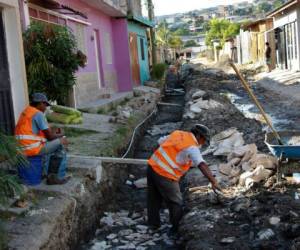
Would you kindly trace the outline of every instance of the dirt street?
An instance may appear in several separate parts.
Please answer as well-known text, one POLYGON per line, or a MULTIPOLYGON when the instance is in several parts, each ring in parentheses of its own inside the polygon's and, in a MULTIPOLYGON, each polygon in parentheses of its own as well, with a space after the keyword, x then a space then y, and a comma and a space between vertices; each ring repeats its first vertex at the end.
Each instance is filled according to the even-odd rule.
MULTIPOLYGON (((234 75, 227 74, 217 69, 207 69, 198 65, 193 73, 184 81, 185 91, 185 96, 166 97, 161 101, 178 105, 178 106, 159 105, 155 118, 146 125, 144 134, 137 138, 137 145, 133 157, 147 159, 157 145, 157 139, 176 129, 189 130, 195 123, 202 123, 209 127, 213 136, 232 128, 240 144, 235 146, 238 151, 246 147, 255 148, 255 154, 245 160, 246 154, 233 160, 244 161, 243 165, 229 166, 231 170, 238 170, 234 176, 227 176, 221 173, 221 165, 227 162, 231 155, 211 153, 207 148, 201 149, 205 159, 224 188, 224 196, 216 196, 208 186, 208 182, 197 168, 191 169, 182 180, 181 184, 184 197, 184 208, 185 214, 181 222, 178 239, 168 238, 167 232, 170 227, 167 210, 162 209, 163 226, 157 231, 152 231, 147 227, 146 206, 146 188, 137 188, 136 181, 145 176, 146 167, 128 166, 126 174, 127 181, 118 187, 118 200, 114 210, 106 212, 100 220, 99 227, 93 240, 81 246, 80 249, 253 249, 300 249, 300 204, 297 186, 286 182, 276 183, 274 165, 269 170, 259 165, 255 171, 264 169, 266 176, 258 180, 253 177, 251 184, 246 187, 241 184, 241 174, 252 171, 249 159, 258 155, 268 157, 268 150, 264 143, 264 130, 265 125, 260 122, 260 117, 234 75)), ((296 125, 296 116, 290 106, 287 118, 282 113, 290 104, 278 94, 268 91, 257 85, 254 89, 267 111, 275 121, 276 128, 288 129, 290 124, 284 121, 289 118, 296 125)), ((236 149, 230 148, 231 152, 236 149)))
MULTIPOLYGON (((275 176, 271 177, 268 181, 258 183, 248 190, 242 189, 233 184, 225 189, 225 197, 218 198, 206 187, 207 181, 196 168, 187 174, 184 182, 186 215, 182 221, 180 231, 185 243, 185 249, 300 249, 300 222, 299 218, 300 208, 300 202, 297 198, 298 186, 285 183, 275 184, 275 176)), ((262 129, 264 125, 253 119, 245 118, 241 113, 237 112, 236 107, 243 111, 246 116, 253 118, 260 119, 256 114, 257 110, 252 106, 246 93, 234 75, 229 75, 216 69, 205 69, 199 65, 200 71, 195 71, 192 77, 185 83, 187 90, 186 101, 190 100, 195 91, 204 90, 206 94, 203 99, 213 99, 223 105, 213 110, 204 110, 193 119, 187 118, 184 122, 183 128, 189 127, 196 122, 204 123, 211 128, 213 134, 231 127, 236 127, 244 136, 246 143, 255 143, 259 151, 268 152, 263 142, 264 136, 262 129), (229 103, 234 101, 235 107, 229 103)), ((252 83, 255 91, 266 110, 275 121, 276 127, 282 129, 297 129, 297 104, 274 92, 268 91, 260 86, 252 83)), ((205 158, 211 166, 226 161, 222 157, 210 156, 205 158)), ((213 168, 216 175, 220 174, 218 168, 213 168)))

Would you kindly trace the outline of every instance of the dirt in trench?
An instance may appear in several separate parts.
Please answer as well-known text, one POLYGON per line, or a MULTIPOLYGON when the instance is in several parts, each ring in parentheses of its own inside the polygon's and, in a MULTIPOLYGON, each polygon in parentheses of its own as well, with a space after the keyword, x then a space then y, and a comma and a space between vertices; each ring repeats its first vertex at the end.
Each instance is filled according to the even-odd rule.
MULTIPOLYGON (((146 176, 146 166, 127 166, 127 181, 119 186, 117 192, 117 197, 114 201, 116 208, 112 211, 104 213, 104 216, 100 219, 100 225, 98 230, 96 231, 95 238, 88 243, 83 245, 78 249, 156 249, 154 250, 182 249, 181 240, 168 237, 168 232, 170 227, 168 213, 167 209, 162 209, 161 214, 162 225, 159 230, 154 231, 147 227, 146 192, 145 188, 139 189, 132 183, 146 176)), ((157 114, 147 128, 144 135, 139 138, 136 147, 136 149, 132 156, 134 158, 146 159, 150 157, 156 147, 158 146, 157 141, 160 137, 168 134, 176 129, 180 129, 182 124, 182 113, 184 106, 184 96, 165 98, 162 102, 169 103, 181 104, 181 107, 164 105, 159 105, 157 114)))
MULTIPOLYGON (((185 177, 182 183, 185 203, 185 216, 181 222, 180 231, 181 239, 176 241, 167 237, 168 223, 168 214, 166 210, 161 211, 164 225, 160 231, 153 232, 146 227, 146 189, 137 189, 124 183, 119 188, 116 213, 106 213, 101 222, 101 227, 97 230, 95 239, 80 249, 243 249, 300 249, 300 203, 295 198, 295 192, 299 191, 297 186, 279 185, 273 186, 275 178, 271 178, 265 186, 259 185, 247 192, 243 192, 237 188, 233 188, 230 196, 224 199, 219 203, 211 199, 207 191, 189 191, 189 187, 202 186, 206 187, 207 182, 198 169, 192 169, 185 177)), ((207 92, 206 98, 215 100, 222 104, 221 108, 203 112, 192 119, 181 119, 181 112, 172 107, 161 107, 165 112, 159 113, 152 126, 148 128, 149 133, 140 138, 135 157, 147 159, 157 145, 157 139, 175 129, 189 130, 194 123, 202 123, 208 126, 214 134, 235 126, 239 131, 243 132, 246 143, 256 143, 260 151, 268 152, 263 142, 264 136, 261 123, 253 119, 246 118, 231 102, 224 93, 233 93, 242 97, 240 101, 243 104, 249 104, 249 99, 235 77, 213 70, 206 71, 196 72, 188 78, 185 84, 187 93, 185 97, 186 104, 195 91, 201 89, 207 92)), ((276 99, 281 100, 276 94, 265 93, 262 89, 256 88, 255 90, 259 97, 270 111, 274 111, 276 115, 281 113, 272 104, 276 99)), ((128 166, 128 177, 130 181, 145 177, 145 168, 138 168, 134 166, 128 166), (129 174, 133 175, 131 180, 129 174)), ((210 165, 222 162, 225 159, 209 156, 205 158, 210 165)), ((178 97, 164 101, 178 103, 178 97)), ((290 116, 296 118, 291 110, 290 116)))
MULTIPOLYGON (((228 195, 217 200, 207 188, 207 181, 197 169, 192 169, 184 178, 185 216, 181 222, 180 231, 184 241, 185 249, 294 249, 300 249, 300 217, 299 185, 291 185, 285 181, 275 185, 275 176, 271 177, 266 183, 257 184, 251 189, 247 190, 234 186, 226 189, 228 195), (188 189, 191 187, 199 187, 199 189, 188 189)), ((185 118, 183 127, 188 127, 195 122, 202 123, 210 127, 214 134, 235 126, 239 131, 244 133, 245 143, 256 143, 260 151, 268 152, 263 142, 264 136, 261 125, 258 121, 244 117, 241 113, 236 111, 236 107, 232 105, 229 99, 225 96, 220 94, 225 92, 234 93, 240 95, 244 104, 249 104, 249 99, 245 96, 244 91, 234 76, 227 75, 217 70, 204 70, 196 73, 186 82, 187 92, 186 101, 190 100, 193 93, 200 89, 207 92, 205 98, 219 101, 223 106, 213 110, 205 110, 192 119, 185 118)), ((265 107, 272 115, 277 116, 288 107, 289 103, 276 94, 267 92, 257 86, 255 90, 265 107), (278 102, 284 106, 277 108, 278 102)), ((210 156, 205 158, 210 165, 226 161, 222 157, 210 156)), ((291 107, 287 114, 287 119, 297 119, 297 108, 291 107)))

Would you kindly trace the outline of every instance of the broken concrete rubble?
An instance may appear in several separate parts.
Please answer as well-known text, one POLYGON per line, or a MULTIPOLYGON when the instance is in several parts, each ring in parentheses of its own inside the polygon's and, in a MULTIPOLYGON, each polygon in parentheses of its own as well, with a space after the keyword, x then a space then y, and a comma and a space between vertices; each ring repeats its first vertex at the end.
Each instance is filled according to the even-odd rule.
POLYGON ((222 105, 218 102, 213 100, 204 100, 200 98, 201 99, 196 99, 194 103, 190 105, 190 111, 197 114, 202 112, 202 110, 206 110, 215 109, 221 106, 222 105))
POLYGON ((141 179, 134 181, 134 185, 138 188, 141 189, 142 188, 146 188, 147 186, 147 178, 141 178, 141 179))
POLYGON ((91 244, 89 248, 90 250, 97 249, 147 249, 150 247, 155 246, 159 243, 161 245, 172 245, 175 243, 167 236, 166 231, 171 227, 166 223, 168 219, 168 214, 166 210, 162 211, 161 216, 162 221, 163 225, 157 230, 151 230, 146 224, 146 210, 141 214, 135 213, 131 213, 128 211, 125 210, 114 213, 110 212, 106 212, 104 217, 99 221, 104 226, 97 230, 97 236, 103 239, 101 235, 106 234, 105 240, 99 240, 95 239, 91 244), (128 221, 133 221, 130 226, 127 223, 128 221), (142 221, 139 219, 142 218, 142 221))

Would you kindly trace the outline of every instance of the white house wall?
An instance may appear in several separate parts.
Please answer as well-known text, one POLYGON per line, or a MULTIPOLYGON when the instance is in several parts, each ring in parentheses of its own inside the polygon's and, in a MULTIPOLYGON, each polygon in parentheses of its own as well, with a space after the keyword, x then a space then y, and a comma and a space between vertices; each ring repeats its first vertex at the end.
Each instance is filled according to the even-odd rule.
POLYGON ((299 50, 300 46, 299 45, 300 37, 299 28, 300 14, 300 10, 295 8, 295 9, 288 11, 282 15, 274 17, 274 28, 282 27, 283 26, 293 22, 296 22, 296 43, 297 49, 296 47, 297 55, 297 63, 292 62, 292 69, 295 70, 300 70, 300 55, 299 50))
POLYGON ((295 21, 297 20, 297 10, 294 10, 290 12, 283 15, 279 17, 275 17, 274 22, 274 28, 276 28, 295 21))
POLYGON ((15 120, 16 122, 20 114, 26 105, 28 105, 28 95, 25 66, 23 46, 19 12, 18 1, 16 0, 0 0, 0 8, 2 8, 4 25, 6 39, 7 53, 9 68, 10 80, 15 120))

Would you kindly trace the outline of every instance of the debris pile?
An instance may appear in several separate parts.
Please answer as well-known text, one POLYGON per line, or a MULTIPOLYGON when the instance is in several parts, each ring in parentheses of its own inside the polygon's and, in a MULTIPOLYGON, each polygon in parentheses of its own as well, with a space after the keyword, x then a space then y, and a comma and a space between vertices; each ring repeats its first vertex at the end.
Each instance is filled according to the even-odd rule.
POLYGON ((221 180, 231 185, 238 184, 247 188, 251 188, 254 184, 268 179, 277 168, 278 162, 276 158, 270 155, 259 153, 255 144, 244 145, 243 133, 238 132, 237 128, 230 128, 212 137, 211 144, 207 150, 203 152, 203 156, 211 153, 215 156, 222 156, 226 157, 226 163, 219 164, 219 169, 221 180))
POLYGON ((184 192, 185 214, 180 225, 180 233, 184 241, 185 249, 300 249, 300 207, 299 190, 298 186, 276 183, 274 173, 278 163, 274 157, 266 154, 267 150, 264 144, 264 133, 261 125, 258 121, 245 117, 222 93, 231 91, 231 83, 223 84, 224 80, 230 80, 230 76, 210 70, 201 70, 194 73, 185 83, 187 93, 185 98, 187 103, 183 123, 183 128, 188 130, 194 123, 202 123, 209 127, 213 136, 210 147, 203 152, 204 156, 212 171, 222 183, 227 184, 222 195, 216 194, 207 186, 208 182, 198 169, 192 169, 186 176, 183 183, 186 191, 184 192), (199 113, 190 112, 191 103, 198 98, 205 100, 214 100, 222 105, 212 109, 204 109, 199 113))
POLYGON ((155 230, 148 227, 146 221, 147 221, 146 210, 139 212, 131 212, 124 210, 115 213, 109 212, 104 212, 105 216, 101 218, 100 222, 101 228, 96 231, 96 237, 88 248, 92 250, 105 249, 133 249, 144 250, 155 247, 159 242, 161 246, 170 247, 175 244, 175 240, 170 238, 167 234, 168 231, 171 226, 167 224, 168 218, 168 210, 166 209, 162 211, 161 216, 162 225, 159 229, 155 230), (102 239, 100 242, 97 238, 102 239))
POLYGON ((194 118, 196 117, 196 114, 198 114, 205 110, 218 109, 216 108, 222 107, 222 104, 212 99, 207 99, 209 98, 205 91, 199 90, 192 95, 192 101, 189 101, 187 104, 189 108, 189 112, 186 113, 184 117, 193 119, 194 118))

